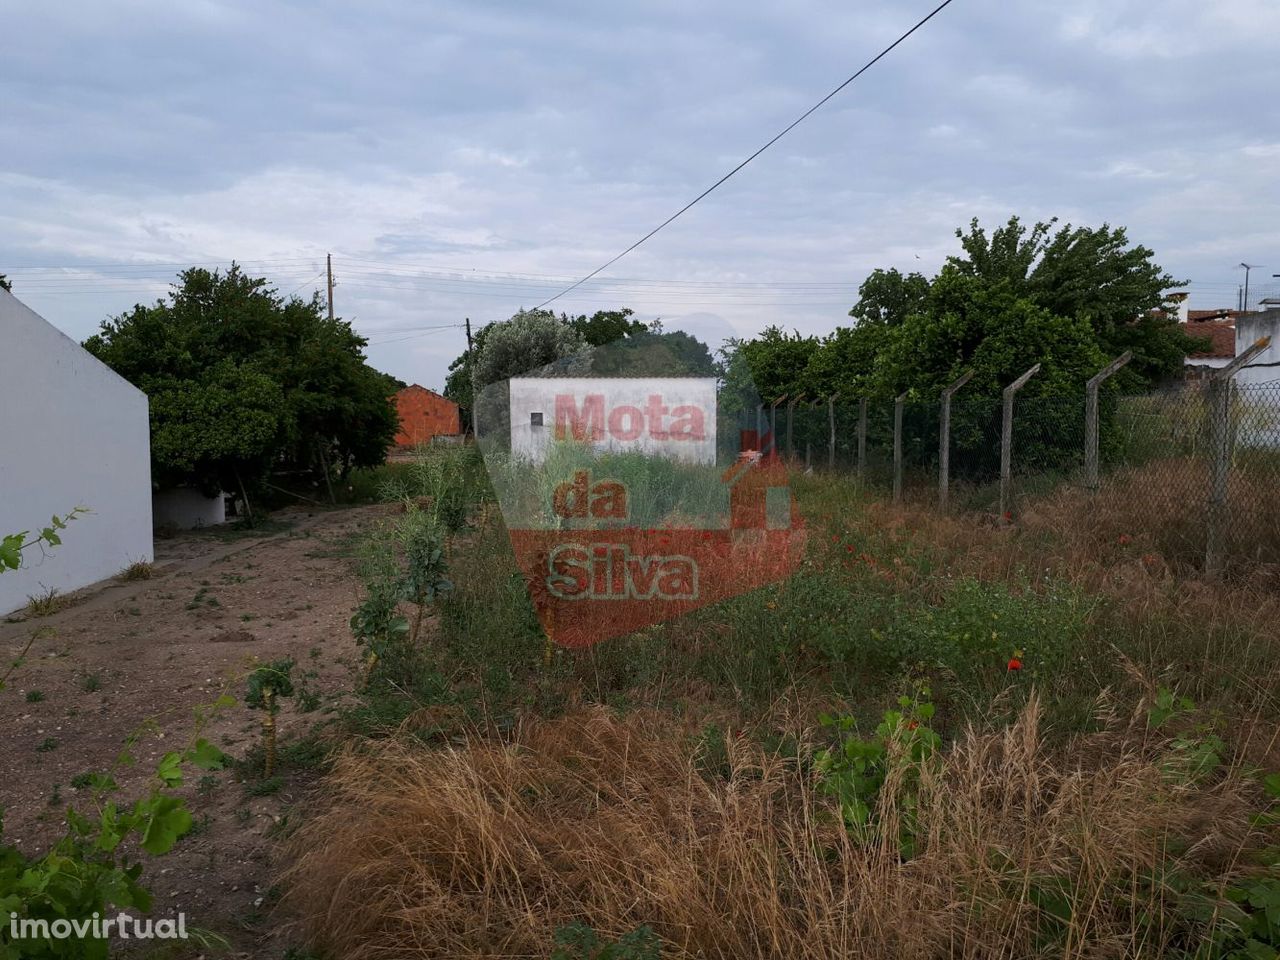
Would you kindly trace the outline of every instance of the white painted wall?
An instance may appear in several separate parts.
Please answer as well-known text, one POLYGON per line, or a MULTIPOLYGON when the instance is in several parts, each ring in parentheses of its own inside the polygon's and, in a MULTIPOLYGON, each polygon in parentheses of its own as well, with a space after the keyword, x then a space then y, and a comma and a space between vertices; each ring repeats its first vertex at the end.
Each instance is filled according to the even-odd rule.
POLYGON ((717 416, 716 380, 712 378, 512 378, 509 382, 509 404, 512 454, 541 463, 556 433, 558 404, 567 401, 584 417, 592 398, 600 398, 602 436, 593 444, 599 450, 643 452, 688 462, 715 463, 717 416), (689 410, 700 412, 701 436, 696 439, 663 438, 654 434, 689 422, 689 410), (652 413, 663 407, 668 413, 655 418, 652 413))
POLYGON ((1241 315, 1237 321, 1236 351, 1240 354, 1262 337, 1271 337, 1270 347, 1236 373, 1235 383, 1238 388, 1239 409, 1238 441, 1241 446, 1280 450, 1280 309, 1261 312, 1241 315))
POLYGON ((27 598, 52 588, 66 592, 114 575, 133 561, 153 559, 148 408, 147 397, 7 292, 0 290, 0 534, 40 529, 78 505, 90 509, 62 532, 63 545, 42 556, 38 547, 26 551, 21 569, 0 574, 0 615, 25 605, 27 598))
POLYGON ((1236 374, 1235 381, 1240 386, 1275 382, 1280 381, 1280 309, 1262 312, 1243 314, 1236 319, 1236 351, 1238 355, 1263 337, 1271 337, 1271 343, 1267 349, 1236 374))

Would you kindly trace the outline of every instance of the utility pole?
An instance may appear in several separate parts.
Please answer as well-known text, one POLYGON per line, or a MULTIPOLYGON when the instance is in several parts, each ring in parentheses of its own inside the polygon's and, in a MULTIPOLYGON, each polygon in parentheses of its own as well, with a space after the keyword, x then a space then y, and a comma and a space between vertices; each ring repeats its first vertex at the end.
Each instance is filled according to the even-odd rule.
POLYGON ((329 321, 332 323, 334 319, 334 303, 333 296, 334 284, 332 268, 331 254, 326 254, 327 287, 328 313, 329 321))
MULTIPOLYGON (((465 372, 470 375, 472 362, 474 358, 473 353, 473 342, 470 321, 468 316, 465 320, 465 328, 467 343, 466 366, 465 372)), ((473 393, 471 414, 472 416, 472 434, 478 438, 476 410, 478 399, 473 393)))

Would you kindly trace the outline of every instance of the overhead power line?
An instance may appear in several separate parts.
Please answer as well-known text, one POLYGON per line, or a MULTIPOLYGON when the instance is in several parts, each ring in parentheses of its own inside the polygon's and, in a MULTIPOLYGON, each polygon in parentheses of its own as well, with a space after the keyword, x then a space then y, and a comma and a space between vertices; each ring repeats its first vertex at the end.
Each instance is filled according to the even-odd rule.
POLYGON ((597 275, 643 244, 723 184, 857 79, 911 36, 950 4, 954 0, 944 0, 939 5, 839 85, 709 187, 661 223, 621 252, 582 278, 537 306, 541 309, 597 275))

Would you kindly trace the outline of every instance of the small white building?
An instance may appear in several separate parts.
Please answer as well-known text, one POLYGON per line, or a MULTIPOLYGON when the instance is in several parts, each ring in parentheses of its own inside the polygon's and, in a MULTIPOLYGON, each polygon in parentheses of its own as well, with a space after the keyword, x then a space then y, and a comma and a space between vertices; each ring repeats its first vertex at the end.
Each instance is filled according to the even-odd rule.
POLYGON ((62 516, 79 506, 88 510, 61 532, 63 545, 42 551, 38 545, 25 551, 21 568, 0 573, 0 615, 24 606, 29 596, 73 590, 117 574, 133 562, 153 560, 148 404, 146 396, 6 291, 0 292, 0 535, 44 529, 54 515, 62 516))
POLYGON ((514 456, 542 464, 554 440, 573 439, 590 442, 597 451, 638 452, 689 462, 714 464, 716 460, 717 398, 715 378, 678 377, 629 378, 519 377, 509 380, 510 447, 514 456))

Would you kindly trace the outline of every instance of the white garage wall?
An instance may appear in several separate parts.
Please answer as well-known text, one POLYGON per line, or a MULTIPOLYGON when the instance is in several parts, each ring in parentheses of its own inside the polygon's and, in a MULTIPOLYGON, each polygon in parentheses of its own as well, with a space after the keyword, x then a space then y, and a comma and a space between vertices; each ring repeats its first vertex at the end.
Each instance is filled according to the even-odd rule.
POLYGON ((634 451, 686 461, 715 464, 716 460, 717 398, 715 378, 597 378, 510 378, 509 395, 511 453, 541 464, 555 433, 558 400, 563 399, 582 415, 591 396, 600 399, 602 437, 595 445, 598 450, 634 451), (672 412, 682 407, 697 409, 702 415, 703 433, 701 440, 657 439, 651 431, 663 432, 673 421, 672 412), (633 439, 621 439, 608 428, 611 412, 618 412, 622 407, 630 413, 619 421, 625 431, 638 434, 633 439), (657 424, 645 415, 651 401, 658 401, 666 413, 657 424))
POLYGON ((25 605, 27 598, 52 588, 66 592, 114 575, 133 561, 153 559, 148 409, 146 396, 7 292, 0 290, 0 535, 44 528, 54 514, 61 516, 78 505, 90 509, 62 532, 63 545, 42 556, 38 547, 26 550, 22 569, 0 573, 0 615, 25 605))

